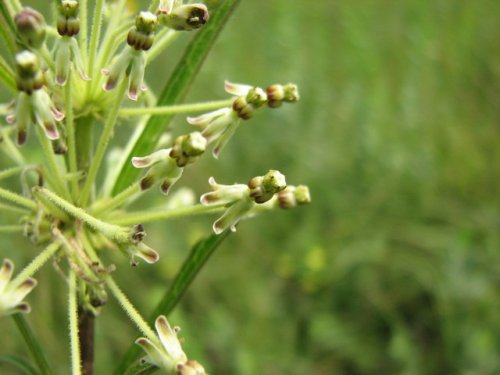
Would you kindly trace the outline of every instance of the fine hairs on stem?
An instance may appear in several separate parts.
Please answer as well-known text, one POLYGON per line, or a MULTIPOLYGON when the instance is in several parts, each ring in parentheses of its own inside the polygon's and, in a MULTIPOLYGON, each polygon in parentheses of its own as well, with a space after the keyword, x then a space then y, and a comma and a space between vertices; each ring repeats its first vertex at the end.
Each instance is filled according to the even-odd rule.
MULTIPOLYGON (((4 259, 0 271, 0 317, 12 316, 41 374, 51 374, 55 359, 47 358, 44 346, 20 314, 38 310, 38 305, 30 306, 28 293, 38 285, 34 277, 40 268, 50 263, 64 281, 56 286, 66 291, 69 346, 71 374, 94 374, 94 353, 96 320, 111 294, 143 337, 128 343, 132 348, 118 362, 116 374, 131 373, 135 361, 142 355, 142 371, 161 369, 168 374, 205 374, 205 368, 186 353, 178 336, 179 328, 170 325, 167 316, 213 252, 242 221, 274 209, 295 207, 310 202, 309 190, 303 185, 288 185, 282 173, 272 169, 250 177, 247 183, 224 185, 207 175, 209 191, 197 198, 183 177, 185 168, 196 168, 197 161, 212 155, 217 159, 231 138, 239 136, 237 128, 260 113, 299 101, 298 87, 292 83, 263 86, 220 82, 228 97, 194 103, 181 103, 219 33, 241 0, 223 0, 213 13, 202 3, 174 0, 151 1, 148 8, 132 14, 126 0, 111 1, 59 0, 53 2, 53 19, 46 20, 40 11, 25 6, 18 0, 7 0, 0 3, 1 38, 8 48, 0 58, 0 86, 12 95, 12 102, 0 107, 10 125, 0 129, 0 147, 12 164, 0 172, 0 211, 9 221, 0 226, 0 236, 26 236, 39 251, 20 273, 14 278, 14 262, 4 259), (155 221, 167 221, 194 215, 216 215, 210 235, 196 245, 181 267, 171 288, 166 288, 153 321, 148 322, 131 302, 114 270, 134 272, 135 266, 150 267, 164 257, 169 261, 168 249, 155 250, 146 243, 146 224, 155 221), (159 93, 148 92, 145 76, 150 61, 160 56, 178 36, 190 32, 194 34, 172 74, 159 93), (190 131, 173 138, 167 131, 174 115, 183 115, 190 131), (10 182, 20 177, 22 190, 10 182), (133 202, 142 204, 140 210, 130 209, 133 202), (136 126, 135 132, 126 128, 136 126)), ((44 280, 38 280, 39 288, 44 287, 44 280)), ((259 121, 250 121, 255 128, 259 121)))

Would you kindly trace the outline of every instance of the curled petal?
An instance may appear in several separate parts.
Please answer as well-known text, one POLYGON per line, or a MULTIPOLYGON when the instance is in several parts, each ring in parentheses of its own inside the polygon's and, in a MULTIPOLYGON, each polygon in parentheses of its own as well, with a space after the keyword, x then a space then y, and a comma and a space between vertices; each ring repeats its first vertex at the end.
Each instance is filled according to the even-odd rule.
POLYGON ((188 360, 180 344, 179 340, 177 336, 178 329, 172 329, 166 317, 162 315, 157 318, 155 322, 155 327, 161 342, 165 350, 170 357, 176 362, 182 362, 188 360))
POLYGON ((51 110, 53 106, 51 102, 50 98, 46 92, 42 89, 33 92, 32 97, 32 105, 35 119, 37 123, 41 126, 44 131, 46 135, 50 140, 54 140, 59 138, 59 133, 56 125, 54 116, 51 110))
POLYGON ((142 157, 133 157, 132 162, 133 166, 137 168, 147 168, 152 166, 162 161, 164 161, 168 158, 170 153, 170 149, 162 149, 157 151, 156 151, 149 155, 142 157))
POLYGON ((236 226, 241 219, 251 210, 254 205, 253 201, 249 199, 242 199, 233 205, 229 207, 221 217, 215 221, 213 225, 213 229, 215 234, 219 234, 229 228, 232 232, 236 231, 236 226))
POLYGON ((18 98, 16 109, 16 114, 14 118, 16 122, 17 134, 17 144, 20 146, 26 142, 28 130, 31 123, 31 115, 32 109, 30 97, 26 93, 20 92, 18 98))
POLYGON ((112 68, 108 70, 103 70, 108 72, 108 78, 106 82, 103 87, 104 91, 109 91, 115 88, 119 80, 122 78, 131 62, 131 57, 130 48, 126 46, 126 50, 123 51, 113 65, 112 68))
POLYGON ((229 81, 225 80, 224 84, 224 88, 226 92, 232 95, 237 96, 246 96, 249 90, 250 90, 254 87, 249 85, 243 84, 233 83, 229 81))
POLYGON ((66 84, 67 78, 69 74, 70 67, 71 61, 71 52, 70 48, 69 39, 63 38, 58 42, 55 59, 55 65, 56 83, 62 86, 66 84))
POLYGON ((195 117, 187 117, 187 120, 190 124, 204 127, 215 120, 220 117, 228 114, 231 112, 231 108, 222 108, 217 110, 195 117))
MULTIPOLYGON (((75 38, 71 38, 71 42, 70 47, 71 50, 72 60, 82 80, 86 81, 90 80, 90 77, 88 77, 85 71, 85 69, 78 45, 78 44, 75 38)), ((92 74, 92 72, 89 73, 92 74)))
POLYGON ((2 293, 3 292, 10 281, 13 273, 14 271, 14 264, 9 259, 5 259, 2 264, 2 266, 0 269, 0 293, 2 293))
POLYGON ((138 91, 143 90, 144 86, 143 82, 146 62, 145 53, 141 51, 141 53, 133 58, 131 66, 131 70, 129 80, 128 97, 132 100, 136 101, 138 97, 138 91))
POLYGON ((216 144, 212 152, 214 158, 218 159, 219 156, 221 151, 224 147, 229 141, 236 131, 240 124, 240 121, 236 121, 229 125, 227 128, 218 139, 216 144))

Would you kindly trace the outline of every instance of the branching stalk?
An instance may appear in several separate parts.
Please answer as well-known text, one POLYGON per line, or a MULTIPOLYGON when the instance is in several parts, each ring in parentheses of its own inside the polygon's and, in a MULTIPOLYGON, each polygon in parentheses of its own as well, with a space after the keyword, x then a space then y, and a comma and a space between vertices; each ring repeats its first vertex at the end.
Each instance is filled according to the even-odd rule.
POLYGON ((230 106, 232 105, 234 98, 231 99, 199 103, 185 104, 166 106, 135 108, 124 108, 120 110, 119 115, 123 117, 150 115, 159 115, 176 114, 208 111, 230 106))
POLYGON ((69 279, 69 296, 68 301, 69 323, 70 340, 71 354, 71 359, 72 375, 81 375, 81 355, 79 343, 78 316, 78 304, 76 282, 76 277, 75 272, 71 271, 69 279))

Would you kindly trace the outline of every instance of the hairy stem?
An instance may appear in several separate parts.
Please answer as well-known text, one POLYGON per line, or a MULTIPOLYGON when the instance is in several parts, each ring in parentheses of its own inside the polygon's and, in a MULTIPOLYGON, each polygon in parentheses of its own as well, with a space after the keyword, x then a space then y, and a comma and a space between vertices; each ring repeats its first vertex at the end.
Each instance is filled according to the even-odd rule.
POLYGON ((114 197, 110 198, 111 199, 101 201, 92 207, 92 212, 96 215, 98 215, 111 210, 122 205, 126 201, 135 195, 141 192, 140 184, 134 183, 126 189, 121 192, 114 197))
POLYGON ((234 103, 234 98, 231 99, 199 103, 185 104, 167 106, 132 108, 124 108, 120 110, 119 115, 123 117, 150 115, 158 115, 175 114, 208 111, 230 106, 234 103))
MULTIPOLYGON (((93 20, 93 24, 89 49, 88 70, 88 74, 91 78, 95 75, 94 68, 95 59, 98 47, 98 44, 101 32, 101 28, 102 14, 104 2, 103 0, 96 0, 94 11, 93 20)), ((90 90, 91 85, 86 87, 90 90)))
POLYGON ((78 307, 78 302, 76 280, 76 276, 74 271, 71 270, 69 280, 69 296, 68 301, 69 323, 70 342, 71 352, 71 361, 72 375, 78 375, 82 374, 81 361, 81 357, 79 336, 78 307))
MULTIPOLYGON (((72 91, 71 74, 71 70, 70 70, 65 89, 65 101, 66 123, 67 141, 68 151, 67 155, 68 159, 68 168, 70 174, 74 174, 78 171, 77 164, 75 134, 74 117, 72 99, 72 91)), ((71 196, 75 202, 78 194, 78 179, 71 179, 70 182, 71 192, 71 196)))
POLYGON ((22 196, 16 193, 14 193, 6 189, 2 188, 0 188, 0 198, 11 201, 12 202, 28 209, 32 211, 36 211, 38 209, 38 205, 33 201, 22 196))
POLYGON ((118 112, 127 87, 127 81, 124 77, 118 87, 115 101, 108 115, 93 159, 91 163, 87 177, 82 192, 80 199, 80 205, 84 206, 87 204, 93 184, 94 183, 105 152, 112 136, 113 130, 118 116, 118 112))

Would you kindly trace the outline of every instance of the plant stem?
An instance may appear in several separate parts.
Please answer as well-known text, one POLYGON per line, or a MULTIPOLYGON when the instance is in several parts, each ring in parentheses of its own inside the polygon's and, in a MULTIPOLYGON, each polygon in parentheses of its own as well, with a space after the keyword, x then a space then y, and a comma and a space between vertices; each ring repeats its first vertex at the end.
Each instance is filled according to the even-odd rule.
POLYGON ((208 111, 230 106, 234 103, 234 98, 231 99, 199 103, 185 104, 167 106, 132 108, 124 108, 120 110, 119 115, 125 117, 147 115, 158 115, 175 114, 208 111))
POLYGON ((85 63, 87 61, 88 47, 88 38, 87 21, 88 7, 87 0, 79 0, 79 15, 80 23, 79 42, 82 59, 85 63))
POLYGON ((14 75, 11 70, 5 62, 3 58, 4 57, 0 57, 0 80, 4 85, 10 92, 11 94, 16 95, 17 93, 17 89, 15 80, 14 75))
POLYGON ((170 29, 166 29, 161 30, 155 38, 155 42, 152 47, 147 54, 147 61, 150 62, 156 58, 165 48, 167 46, 177 38, 181 33, 170 29))
POLYGON ((51 191, 41 187, 34 187, 32 192, 41 194, 47 198, 72 216, 84 222, 93 228, 99 231, 109 238, 117 241, 121 243, 129 242, 130 229, 107 223, 100 220, 90 215, 82 209, 73 205, 69 202, 59 197, 51 191))
POLYGON ((162 211, 146 211, 130 212, 125 215, 120 215, 120 217, 114 218, 110 218, 108 222, 118 225, 127 225, 127 223, 131 223, 130 225, 137 223, 144 223, 174 218, 200 214, 204 214, 220 212, 224 209, 224 205, 212 206, 204 206, 200 204, 192 206, 162 211))
POLYGON ((91 189, 96 178, 99 167, 101 163, 108 144, 112 136, 112 133, 118 116, 118 112, 127 86, 127 81, 124 77, 120 83, 116 95, 116 99, 108 116, 93 159, 91 163, 87 177, 81 194, 80 205, 84 206, 87 204, 90 194, 91 189))
POLYGON ((24 209, 18 208, 18 207, 0 203, 0 210, 3 211, 7 211, 15 213, 27 215, 31 212, 24 209))
POLYGON ((95 372, 93 370, 94 358, 94 346, 95 338, 94 340, 95 326, 95 317, 92 312, 85 310, 80 306, 78 311, 79 319, 78 324, 80 335, 79 334, 80 342, 81 356, 83 371, 83 375, 91 375, 95 372))
MULTIPOLYGON (((98 44, 101 32, 101 26, 103 6, 104 0, 97 0, 94 8, 93 23, 90 43, 89 50, 88 69, 88 73, 89 77, 95 76, 94 67, 95 59, 98 47, 98 44)), ((88 85, 87 88, 91 90, 91 85, 88 85)))
POLYGON ((21 233, 24 227, 23 225, 0 225, 0 233, 21 233))
POLYGON ((2 188, 0 188, 0 198, 2 198, 10 201, 28 209, 32 211, 36 211, 38 209, 38 205, 33 201, 22 196, 16 193, 14 193, 6 189, 2 188))
POLYGON ((154 332, 147 323, 137 310, 131 303, 115 282, 112 277, 108 275, 105 279, 105 281, 109 288, 112 294, 113 294, 129 317, 136 325, 139 329, 147 338, 153 342, 158 342, 157 338, 154 332))
POLYGON ((23 167, 11 167, 0 172, 0 180, 10 177, 17 174, 23 170, 23 167))
POLYGON ((77 294, 76 281, 76 277, 75 272, 71 270, 69 280, 69 296, 68 301, 69 323, 70 342, 71 352, 71 359, 72 375, 81 375, 81 358, 79 338, 78 311, 78 307, 77 303, 78 301, 77 294))
POLYGON ((98 215, 111 210, 119 206, 130 198, 134 195, 141 192, 140 186, 138 183, 134 183, 120 193, 110 199, 101 201, 96 204, 92 209, 93 214, 98 215))
POLYGON ((49 169, 49 174, 50 174, 55 185, 53 188, 60 194, 66 198, 70 198, 69 192, 65 183, 61 177, 66 174, 58 164, 55 155, 53 151, 52 145, 49 140, 43 132, 40 126, 36 126, 38 134, 39 139, 45 154, 49 169))
POLYGON ((19 150, 14 144, 10 138, 6 133, 4 129, 0 128, 0 138, 3 146, 5 147, 6 155, 13 160, 16 164, 20 166, 24 166, 26 164, 25 160, 23 156, 19 151, 19 150))
POLYGON ((49 245, 43 250, 11 281, 12 285, 15 286, 21 285, 27 279, 35 274, 55 253, 60 247, 61 243, 57 240, 49 245))
POLYGON ((36 338, 31 328, 23 315, 19 314, 12 315, 12 317, 17 327, 25 341, 39 369, 41 375, 51 375, 52 373, 48 364, 46 355, 39 342, 36 338))
MULTIPOLYGON (((67 140, 68 152, 68 168, 70 174, 76 174, 78 169, 77 166, 76 147, 75 136, 74 115, 73 110, 72 96, 71 69, 70 69, 65 89, 65 101, 66 123, 67 140)), ((71 194, 74 202, 78 195, 78 179, 70 179, 71 194)))

